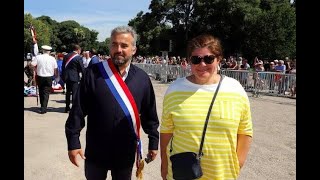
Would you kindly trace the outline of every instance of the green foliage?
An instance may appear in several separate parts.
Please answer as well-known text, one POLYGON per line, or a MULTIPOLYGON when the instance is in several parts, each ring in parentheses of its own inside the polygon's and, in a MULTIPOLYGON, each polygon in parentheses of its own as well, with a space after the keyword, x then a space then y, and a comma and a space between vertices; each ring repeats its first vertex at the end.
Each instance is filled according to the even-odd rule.
MULTIPOLYGON (((260 58, 279 59, 286 57, 295 57, 296 51, 296 20, 295 1, 291 4, 289 0, 195 0, 151 0, 149 7, 150 12, 145 12, 141 11, 127 23, 136 29, 138 35, 137 46, 137 55, 159 55, 164 41, 172 40, 173 50, 168 55, 173 55, 186 56, 185 50, 188 40, 202 33, 209 33, 221 39, 224 51, 224 56, 237 55, 241 55, 251 61, 256 55, 260 58)), ((31 42, 31 37, 29 27, 30 23, 34 25, 38 34, 38 45, 48 44, 58 51, 70 51, 71 44, 78 43, 85 51, 93 48, 97 49, 100 54, 109 54, 109 37, 103 42, 97 42, 98 32, 94 31, 82 26, 75 21, 64 21, 59 23, 47 16, 42 16, 35 19, 29 14, 25 14, 25 23, 24 32, 25 36, 24 43, 25 52, 30 52, 31 42)))
POLYGON ((246 49, 251 50, 251 52, 259 56, 264 58, 275 59, 284 59, 284 57, 295 57, 296 51, 296 18, 295 11, 288 2, 282 2, 284 3, 269 4, 267 10, 265 9, 259 16, 257 20, 250 25, 250 32, 248 28, 250 37, 250 41, 246 42, 246 49))
POLYGON ((39 46, 44 45, 50 45, 50 34, 52 33, 50 27, 45 23, 40 20, 34 19, 31 14, 26 14, 24 17, 24 51, 25 53, 30 52, 32 52, 32 37, 30 29, 30 27, 32 24, 34 28, 36 32, 36 34, 37 42, 39 46))
POLYGON ((92 48, 98 49, 99 43, 97 40, 98 32, 94 30, 91 30, 83 26, 81 26, 78 22, 71 20, 60 22, 60 23, 54 20, 47 16, 41 16, 37 18, 33 18, 31 14, 24 14, 24 52, 26 53, 32 51, 32 40, 31 33, 29 28, 32 23, 35 28, 37 35, 38 46, 44 45, 44 44, 52 46, 54 51, 61 52, 68 52, 72 50, 71 48, 74 43, 79 44, 83 50, 89 50, 92 48))
POLYGON ((271 0, 213 0, 209 1, 205 0, 152 0, 149 7, 150 12, 145 13, 141 12, 134 18, 128 24, 135 27, 139 35, 138 50, 141 55, 147 54, 148 55, 159 53, 159 41, 164 40, 173 40, 174 49, 171 55, 177 55, 184 56, 187 42, 190 38, 203 33, 210 33, 221 39, 225 56, 234 55, 241 55, 252 61, 255 56, 263 57, 267 57, 271 59, 280 59, 287 56, 294 57, 296 50, 296 30, 295 3, 291 4, 289 0, 279 0, 275 1, 271 0))
POLYGON ((50 44, 53 48, 53 49, 57 51, 60 50, 60 47, 62 44, 61 40, 56 36, 59 34, 59 23, 57 21, 53 20, 48 16, 41 16, 35 19, 42 21, 44 23, 46 23, 51 30, 50 37, 50 44))
POLYGON ((110 54, 109 49, 110 42, 110 38, 105 38, 107 39, 103 42, 99 42, 98 46, 98 50, 97 50, 99 54, 108 55, 110 54))

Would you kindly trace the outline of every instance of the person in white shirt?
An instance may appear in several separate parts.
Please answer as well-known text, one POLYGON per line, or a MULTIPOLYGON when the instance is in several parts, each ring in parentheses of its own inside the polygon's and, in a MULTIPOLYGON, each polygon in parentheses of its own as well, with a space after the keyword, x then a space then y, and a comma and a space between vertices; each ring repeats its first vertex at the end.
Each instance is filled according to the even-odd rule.
POLYGON ((41 107, 39 113, 44 115, 47 111, 47 106, 49 98, 50 91, 52 86, 52 78, 54 75, 56 79, 58 76, 57 64, 55 58, 51 56, 50 55, 51 47, 46 45, 41 46, 43 52, 44 53, 40 55, 36 55, 32 62, 31 61, 32 66, 36 67, 36 81, 39 88, 39 94, 41 107))
POLYGON ((90 51, 84 51, 83 54, 83 62, 84 68, 87 68, 91 60, 90 55, 90 51))

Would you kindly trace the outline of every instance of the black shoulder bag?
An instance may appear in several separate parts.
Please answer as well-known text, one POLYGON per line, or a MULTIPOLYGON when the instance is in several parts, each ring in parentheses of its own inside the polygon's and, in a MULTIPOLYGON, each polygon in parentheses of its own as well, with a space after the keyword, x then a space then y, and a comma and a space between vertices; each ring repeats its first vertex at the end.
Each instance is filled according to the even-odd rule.
MULTIPOLYGON (((186 152, 175 154, 170 156, 170 158, 172 165, 173 178, 176 180, 187 180, 198 179, 203 176, 202 169, 200 163, 201 158, 203 155, 202 149, 206 131, 207 126, 212 107, 216 98, 218 92, 221 84, 221 82, 224 77, 222 74, 218 85, 210 105, 206 119, 203 132, 200 146, 199 153, 197 154, 193 152, 186 152)), ((172 141, 171 139, 170 154, 172 151, 172 141)))

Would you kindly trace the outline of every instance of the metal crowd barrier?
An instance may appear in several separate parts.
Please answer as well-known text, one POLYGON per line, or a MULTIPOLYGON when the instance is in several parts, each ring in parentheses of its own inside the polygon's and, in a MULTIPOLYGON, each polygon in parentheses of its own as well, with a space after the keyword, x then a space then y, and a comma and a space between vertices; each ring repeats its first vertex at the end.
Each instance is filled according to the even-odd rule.
MULTIPOLYGON (((296 74, 285 74, 277 72, 255 72, 243 70, 233 70, 221 69, 219 73, 238 80, 247 92, 252 92, 253 96, 259 97, 259 96, 263 95, 282 96, 287 97, 291 96, 290 89, 296 87, 296 74)), ((155 79, 160 81, 163 83, 170 83, 178 78, 187 76, 191 74, 190 66, 184 67, 180 65, 173 65, 153 64, 149 64, 133 63, 142 69, 155 79)))

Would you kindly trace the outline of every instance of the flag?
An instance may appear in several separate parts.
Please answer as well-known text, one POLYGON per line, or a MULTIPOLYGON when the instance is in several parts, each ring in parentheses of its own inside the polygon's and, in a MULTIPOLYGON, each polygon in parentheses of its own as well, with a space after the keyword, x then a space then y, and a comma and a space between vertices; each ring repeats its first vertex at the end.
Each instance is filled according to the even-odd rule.
MULTIPOLYGON (((36 41, 36 33, 35 29, 32 24, 30 26, 30 30, 34 44, 36 41)), ((37 99, 36 98, 37 102, 37 107, 38 105, 38 100, 39 96, 38 93, 37 80, 35 80, 36 91, 37 99)), ((38 47, 37 45, 33 48, 36 49, 38 52, 38 47)), ((37 52, 36 54, 35 49, 33 53, 35 55, 37 55, 37 52)), ((36 73, 35 71, 35 75, 36 77, 36 73)))
POLYGON ((31 34, 33 39, 36 40, 36 33, 35 29, 33 25, 31 25, 30 28, 31 34))

